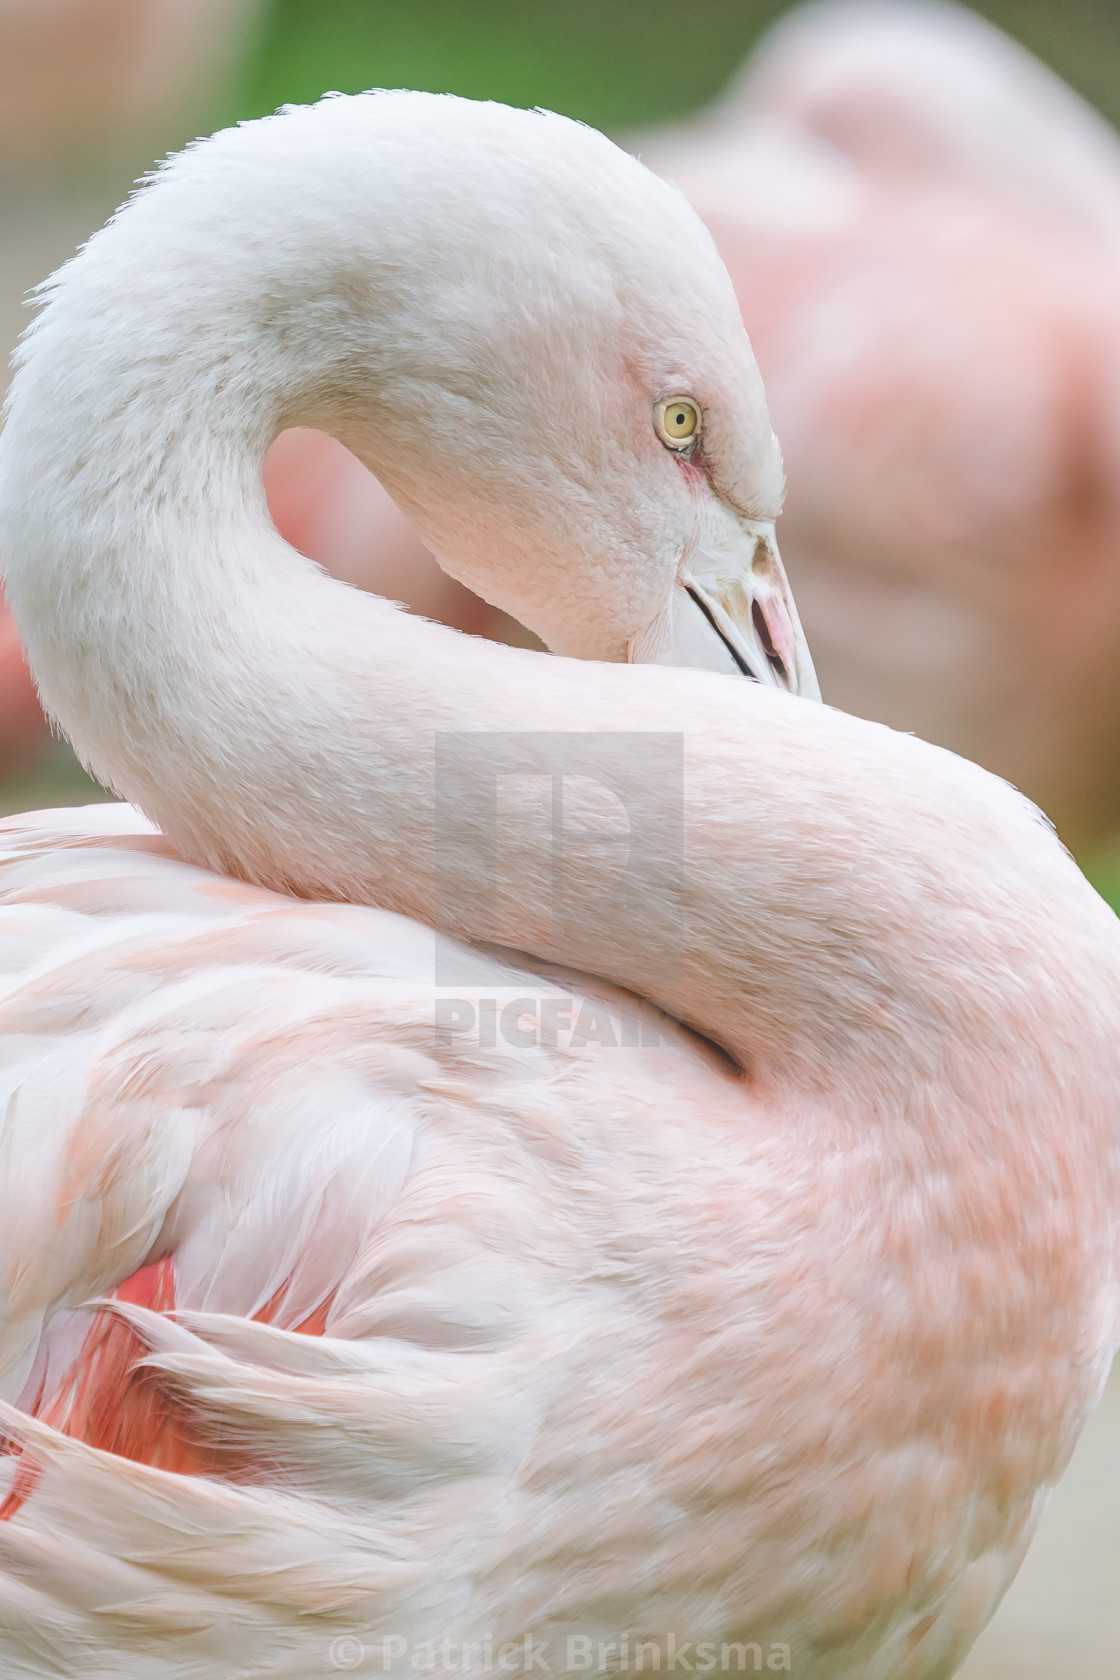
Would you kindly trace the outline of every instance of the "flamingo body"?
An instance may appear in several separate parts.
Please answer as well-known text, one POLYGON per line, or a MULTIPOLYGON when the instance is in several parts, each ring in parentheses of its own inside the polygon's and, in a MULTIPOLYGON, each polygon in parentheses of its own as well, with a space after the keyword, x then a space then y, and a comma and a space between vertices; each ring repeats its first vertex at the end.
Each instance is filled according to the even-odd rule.
POLYGON ((47 1649, 91 1675, 260 1671, 307 1673, 356 1629, 365 1672, 379 1672, 384 1639, 537 1642, 563 1667, 569 1635, 616 1640, 626 1627, 691 1641, 746 1639, 813 1674, 929 1675, 951 1672, 1008 1584, 1100 1381, 1109 1338, 1111 1185, 1084 1130, 1048 1128, 1029 1164, 991 1129, 984 1169, 966 1135, 945 1139, 936 1171, 914 1173, 869 1116, 752 1085, 655 1012, 657 1046, 623 1046, 626 996, 599 984, 590 998, 491 959, 478 985, 524 1017, 594 1007, 596 1028, 549 1049, 433 1032, 431 931, 380 910, 295 902, 182 864, 153 828, 124 806, 19 819, 4 826, 0 902, 10 978, 0 1013, 5 1048, 3 1421, 10 1445, 0 1526, 0 1646, 10 1673, 46 1674, 47 1649))

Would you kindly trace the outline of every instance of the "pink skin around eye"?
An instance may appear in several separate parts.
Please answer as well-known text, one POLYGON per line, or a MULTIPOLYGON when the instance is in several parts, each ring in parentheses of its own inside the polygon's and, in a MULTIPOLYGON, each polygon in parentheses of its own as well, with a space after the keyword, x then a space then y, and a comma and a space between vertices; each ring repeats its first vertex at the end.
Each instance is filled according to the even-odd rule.
POLYGON ((677 454, 675 458, 684 478, 690 489, 697 490, 708 481, 708 467, 701 448, 697 448, 691 455, 677 454))

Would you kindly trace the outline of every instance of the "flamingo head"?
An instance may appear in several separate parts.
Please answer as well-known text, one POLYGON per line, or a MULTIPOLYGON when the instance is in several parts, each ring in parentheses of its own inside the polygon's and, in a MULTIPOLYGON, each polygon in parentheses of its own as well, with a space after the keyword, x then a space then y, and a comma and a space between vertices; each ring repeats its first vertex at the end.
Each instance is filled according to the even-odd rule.
POLYGON ((708 232, 680 194, 594 130, 558 116, 441 96, 396 92, 333 100, 229 136, 232 145, 285 143, 293 149, 291 168, 270 176, 289 192, 309 154, 334 158, 333 202, 337 214, 339 177, 350 182, 346 276, 330 273, 335 298, 348 291, 363 319, 347 326, 346 405, 323 419, 305 404, 301 418, 337 431, 402 505, 447 572, 530 627, 554 651, 583 658, 705 666, 819 698, 815 677, 774 537, 785 481, 762 385, 729 278, 708 232))
MULTIPOLYGON (((710 235, 681 194, 594 130, 556 115, 403 90, 333 98, 218 134, 172 159, 56 279, 24 346, 12 416, 31 404, 39 431, 8 470, 17 488, 33 476, 51 564, 20 569, 14 542, 5 554, 14 606, 34 584, 48 626, 64 504, 88 545, 93 507, 108 550, 128 523, 166 522, 152 554, 189 549, 192 597, 229 591, 232 568, 270 604, 304 561, 279 542, 265 510, 260 463, 278 432, 301 423, 334 433, 378 476, 449 574, 532 629, 553 651, 585 659, 698 665, 816 697, 816 680, 774 539, 784 476, 760 378, 730 281, 710 235), (25 463, 72 460, 76 435, 99 439, 66 484, 25 463), (65 406, 42 396, 54 380, 66 388, 65 406)), ((145 569, 130 560, 117 585, 142 584, 148 619, 164 621, 182 569, 154 562, 145 569)), ((93 606, 114 634, 125 618, 103 585, 93 606)))

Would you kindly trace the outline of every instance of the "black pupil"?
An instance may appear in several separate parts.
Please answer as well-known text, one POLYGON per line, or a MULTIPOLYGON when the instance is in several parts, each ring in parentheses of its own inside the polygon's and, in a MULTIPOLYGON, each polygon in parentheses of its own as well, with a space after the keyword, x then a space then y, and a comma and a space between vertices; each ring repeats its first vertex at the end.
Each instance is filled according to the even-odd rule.
POLYGON ((685 423, 686 417, 683 412, 678 412, 676 416, 676 422, 679 426, 683 426, 685 423))

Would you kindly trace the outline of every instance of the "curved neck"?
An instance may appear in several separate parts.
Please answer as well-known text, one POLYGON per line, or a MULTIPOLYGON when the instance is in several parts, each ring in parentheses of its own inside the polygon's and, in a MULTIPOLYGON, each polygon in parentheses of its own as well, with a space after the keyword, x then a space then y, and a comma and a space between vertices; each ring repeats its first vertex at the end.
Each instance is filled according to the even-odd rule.
MULTIPOLYGON (((228 298, 212 287, 199 311, 187 288, 155 277, 139 306, 92 249, 76 283, 41 318, 16 381, 0 470, 7 587, 47 704, 93 770, 157 821, 189 859, 287 891, 383 905, 475 940, 495 937, 494 820, 504 787, 505 926, 525 929, 524 948, 664 1002, 758 1073, 829 1090, 846 1061, 879 1070, 860 1096, 896 1105, 925 1054, 932 1079, 971 1016, 952 979, 963 963, 1000 973, 1009 906, 1052 900, 1069 886, 1055 848, 1015 847, 1026 821, 1010 795, 980 772, 914 741, 738 680, 686 671, 576 663, 478 641, 418 620, 326 578, 282 542, 268 519, 259 473, 267 445, 280 426, 309 420, 360 446, 369 420, 346 378, 345 315, 320 308, 306 332, 285 329, 296 299, 244 295, 244 263, 227 263, 228 298), (542 821, 541 786, 566 795, 563 832, 621 824, 629 836, 625 890, 604 887, 602 849, 587 841, 565 847, 562 890, 585 913, 556 919, 556 822, 542 821), (603 761, 556 746, 587 733, 609 740, 603 761), (956 893, 976 911, 947 929, 944 906, 956 893), (955 805, 973 817, 946 833, 943 811, 955 805), (437 771, 455 785, 442 818, 437 771), (1008 854, 1003 880, 993 875, 992 847, 1008 854)), ((1012 1042, 1019 1011, 1007 1006, 998 1031, 1012 1042)))

